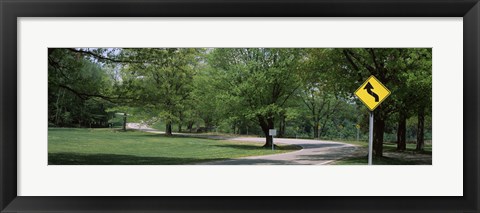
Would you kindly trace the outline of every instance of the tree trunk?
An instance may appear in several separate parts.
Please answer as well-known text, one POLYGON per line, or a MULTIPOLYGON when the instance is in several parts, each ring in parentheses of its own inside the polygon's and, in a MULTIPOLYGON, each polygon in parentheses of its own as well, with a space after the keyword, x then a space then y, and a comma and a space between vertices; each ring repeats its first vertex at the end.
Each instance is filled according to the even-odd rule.
POLYGON ((125 113, 124 112, 123 121, 123 129, 122 127, 123 131, 126 131, 127 118, 127 114, 125 113))
POLYGON ((172 122, 170 121, 168 121, 166 125, 166 129, 165 133, 167 136, 171 136, 172 134, 172 122))
POLYGON ((56 113, 54 121, 55 125, 59 126, 59 116, 61 112, 61 107, 59 107, 59 106, 60 97, 64 98, 63 97, 65 93, 65 91, 60 89, 59 87, 58 93, 59 95, 57 96, 56 105, 55 104, 56 108, 56 113), (63 93, 60 93, 60 91, 63 91, 63 93))
POLYGON ((189 122, 187 128, 191 134, 192 131, 194 122, 189 122))
POLYGON ((375 113, 374 120, 373 140, 373 148, 374 156, 377 157, 382 157, 383 155, 383 140, 385 124, 384 118, 379 114, 381 113, 375 113))
POLYGON ((397 150, 400 151, 405 151, 406 149, 406 121, 407 117, 405 112, 403 111, 401 111, 399 117, 398 127, 397 132, 397 150))
POLYGON ((280 118, 280 124, 278 133, 278 137, 281 138, 285 137, 285 129, 286 127, 285 116, 282 115, 280 118))
POLYGON ((318 138, 320 137, 319 130, 319 125, 320 127, 319 122, 317 119, 315 122, 314 120, 314 133, 313 138, 316 139, 314 138, 318 138))
POLYGON ((266 137, 266 142, 263 147, 268 147, 266 148, 272 147, 273 139, 273 137, 269 135, 268 136, 268 132, 267 130, 266 137))
POLYGON ((181 133, 182 129, 182 125, 184 121, 183 117, 183 113, 181 112, 179 112, 179 117, 178 128, 178 132, 181 133))
POLYGON ((419 151, 423 151, 424 149, 424 127, 425 113, 425 109, 423 106, 419 109, 418 113, 418 117, 417 136, 417 141, 416 150, 419 151))
MULTIPOLYGON (((326 128, 327 124, 326 126, 328 120, 326 119, 325 119, 322 124, 321 126, 318 134, 319 134, 318 136, 319 138, 325 136, 325 134, 328 129, 326 128)), ((319 122, 320 124, 320 119, 319 122)))
POLYGON ((207 118, 203 118, 204 122, 206 128, 209 129, 211 128, 211 123, 210 118, 206 117, 207 118))
POLYGON ((273 137, 269 135, 269 129, 273 129, 274 127, 274 119, 272 118, 265 119, 263 116, 257 116, 259 123, 264 134, 266 138, 266 142, 263 147, 271 147, 273 142, 273 137))

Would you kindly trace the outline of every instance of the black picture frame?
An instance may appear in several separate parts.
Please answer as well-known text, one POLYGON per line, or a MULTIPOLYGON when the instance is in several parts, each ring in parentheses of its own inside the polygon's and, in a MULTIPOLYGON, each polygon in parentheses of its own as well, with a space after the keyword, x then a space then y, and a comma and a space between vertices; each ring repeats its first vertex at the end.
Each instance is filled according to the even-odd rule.
POLYGON ((1 27, 0 56, 1 69, 0 76, 0 201, 0 212, 182 212, 371 212, 479 212, 479 150, 478 141, 479 75, 480 5, 477 0, 312 0, 145 0, 141 1, 129 0, 108 1, 78 0, 0 0, 1 27), (464 129, 463 188, 464 196, 458 197, 33 197, 17 196, 17 35, 17 17, 165 17, 235 17, 239 16, 264 17, 463 17, 463 68, 463 109, 464 129))

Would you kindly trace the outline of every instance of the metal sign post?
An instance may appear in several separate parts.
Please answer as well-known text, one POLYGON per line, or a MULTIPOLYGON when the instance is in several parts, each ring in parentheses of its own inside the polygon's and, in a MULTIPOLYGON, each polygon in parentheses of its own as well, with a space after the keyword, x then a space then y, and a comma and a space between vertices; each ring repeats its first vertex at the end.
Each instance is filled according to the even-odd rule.
POLYGON ((274 142, 273 139, 275 135, 276 137, 276 129, 269 129, 269 135, 272 136, 272 150, 274 150, 274 142))
POLYGON ((374 118, 373 111, 390 95, 390 91, 377 79, 372 75, 355 91, 355 95, 361 100, 370 111, 369 122, 369 136, 368 165, 372 165, 372 161, 373 137, 373 127, 374 123, 373 118, 374 118))
POLYGON ((372 158, 373 140, 373 121, 374 115, 373 111, 370 112, 369 121, 369 148, 368 161, 368 165, 372 165, 372 158))
POLYGON ((272 134, 272 152, 274 149, 274 144, 273 140, 274 136, 272 134))

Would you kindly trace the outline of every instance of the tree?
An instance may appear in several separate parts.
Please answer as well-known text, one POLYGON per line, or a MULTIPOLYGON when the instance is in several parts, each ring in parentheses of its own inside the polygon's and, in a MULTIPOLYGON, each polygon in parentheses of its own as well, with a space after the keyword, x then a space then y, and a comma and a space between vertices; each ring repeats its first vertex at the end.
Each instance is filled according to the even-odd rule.
POLYGON ((201 49, 179 48, 150 48, 146 49, 123 49, 120 56, 122 60, 132 62, 123 66, 121 72, 121 80, 120 93, 134 101, 129 104, 134 107, 140 107, 156 112, 157 116, 166 122, 166 135, 172 135, 172 124, 181 120, 183 111, 184 111, 192 90, 192 80, 195 73, 194 67, 197 60, 196 56, 201 49), (140 61, 143 63, 135 63, 140 61))
POLYGON ((172 124, 178 124, 180 132, 184 126, 191 132, 194 125, 206 125, 201 131, 221 128, 227 132, 265 134, 266 146, 271 147, 272 139, 268 134, 269 129, 277 128, 279 138, 297 135, 332 138, 344 138, 355 132, 354 126, 358 121, 367 117, 368 111, 352 93, 370 76, 374 75, 393 92, 391 96, 375 110, 374 152, 377 157, 382 157, 384 134, 397 131, 398 150, 404 150, 406 145, 407 128, 412 126, 412 117, 416 118, 417 150, 423 150, 425 126, 431 113, 431 49, 417 49, 413 48, 393 49, 352 48, 344 49, 260 48, 213 48, 207 49, 195 48, 147 48, 141 49, 119 48, 68 48, 64 49, 49 49, 49 124, 59 126, 103 126, 115 112, 133 114, 130 120, 151 123, 160 120, 166 123, 166 134, 172 135, 172 124))
MULTIPOLYGON (((431 66, 431 61, 432 57, 431 53, 431 49, 415 49, 406 49, 404 53, 405 60, 404 65, 404 71, 398 74, 398 80, 395 85, 396 85, 395 95, 393 95, 394 105, 396 106, 398 117, 397 140, 397 150, 402 151, 406 149, 406 123, 409 116, 413 113, 417 115, 419 120, 418 123, 419 125, 417 130, 418 134, 417 144, 423 144, 423 136, 424 128, 423 124, 426 108, 431 109, 431 87, 432 83, 431 66)), ((417 149, 422 150, 419 146, 417 149)))
POLYGON ((197 123, 203 121, 206 129, 209 130, 213 129, 219 123, 217 122, 221 119, 221 115, 225 113, 223 111, 222 103, 217 100, 218 91, 216 90, 215 85, 218 84, 213 76, 215 76, 215 71, 210 67, 203 61, 197 68, 196 74, 193 79, 193 89, 191 97, 192 102, 190 110, 190 114, 188 124, 188 128, 191 129, 194 123, 197 123))
POLYGON ((221 83, 216 85, 219 92, 219 96, 232 113, 231 117, 244 117, 256 121, 261 128, 266 138, 266 142, 264 146, 269 147, 272 145, 272 138, 269 134, 269 129, 274 129, 275 119, 284 109, 285 104, 288 100, 300 86, 297 73, 298 69, 298 64, 302 57, 299 49, 250 48, 249 48, 234 48, 230 49, 214 49, 211 53, 209 63, 216 72, 216 76, 211 76, 221 83))
POLYGON ((402 82, 402 75, 412 72, 408 68, 414 59, 415 52, 426 50, 424 49, 413 49, 399 48, 385 49, 364 48, 360 49, 339 49, 348 65, 341 68, 342 72, 338 72, 337 77, 345 81, 338 80, 344 85, 346 90, 354 91, 354 87, 360 85, 368 76, 373 75, 388 88, 392 91, 396 91, 391 96, 374 111, 374 153, 376 157, 382 157, 383 153, 383 144, 385 128, 385 122, 391 114, 395 113, 404 108, 401 104, 396 104, 400 98, 397 92, 403 87, 402 82))
POLYGON ((432 53, 431 49, 420 49, 416 52, 411 52, 411 59, 416 62, 415 72, 408 72, 407 85, 412 90, 411 94, 410 99, 415 100, 411 106, 413 106, 417 113, 418 120, 417 135, 417 140, 416 151, 423 151, 424 147, 425 116, 431 115, 432 101, 432 53))
POLYGON ((107 126, 108 114, 105 110, 110 104, 107 100, 110 98, 103 94, 108 93, 112 84, 111 80, 108 76, 103 67, 81 54, 65 49, 55 49, 49 48, 48 62, 49 118, 49 124, 57 126, 84 126, 88 127, 97 126, 107 126))
POLYGON ((334 68, 331 63, 330 57, 331 49, 308 49, 306 58, 302 63, 300 75, 303 83, 299 91, 299 95, 302 101, 308 109, 310 113, 310 117, 312 121, 312 126, 314 131, 313 138, 320 138, 322 130, 325 130, 326 123, 336 112, 340 103, 337 97, 337 93, 331 83, 333 79, 328 76, 334 68), (320 124, 323 123, 321 130, 320 128, 320 124))

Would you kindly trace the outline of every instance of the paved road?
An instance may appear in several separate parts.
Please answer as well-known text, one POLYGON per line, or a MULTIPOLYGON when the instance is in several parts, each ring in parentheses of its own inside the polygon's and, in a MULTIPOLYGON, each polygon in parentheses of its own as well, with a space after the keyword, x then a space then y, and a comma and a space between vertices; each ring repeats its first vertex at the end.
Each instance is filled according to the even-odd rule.
MULTIPOLYGON (((207 162, 205 163, 201 163, 201 165, 319 165, 332 163, 334 161, 346 157, 354 155, 358 148, 357 146, 338 142, 315 140, 299 139, 293 139, 275 138, 274 143, 288 144, 301 146, 302 150, 287 153, 270 155, 254 156, 228 160, 207 162)), ((181 135, 189 135, 195 137, 204 137, 237 141, 265 143, 265 138, 253 137, 231 137, 206 135, 190 134, 178 134, 181 135)), ((163 133, 163 132, 146 127, 140 128, 140 124, 129 123, 127 128, 135 129, 155 133, 163 133)))
MULTIPOLYGON (((281 154, 258 156, 253 156, 229 160, 201 163, 204 165, 315 165, 328 164, 334 161, 354 154, 357 149, 357 146, 338 142, 323 141, 317 140, 291 139, 275 138, 274 143, 291 144, 302 146, 302 150, 281 154)), ((230 138, 229 140, 265 143, 265 138, 237 137, 239 138, 230 138)))

